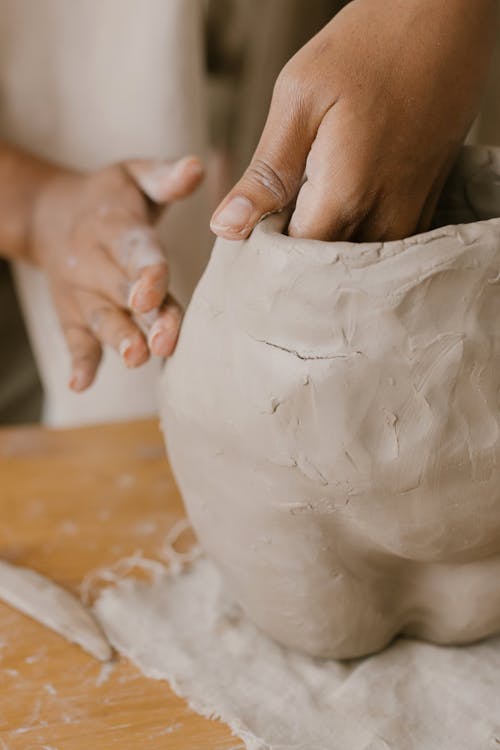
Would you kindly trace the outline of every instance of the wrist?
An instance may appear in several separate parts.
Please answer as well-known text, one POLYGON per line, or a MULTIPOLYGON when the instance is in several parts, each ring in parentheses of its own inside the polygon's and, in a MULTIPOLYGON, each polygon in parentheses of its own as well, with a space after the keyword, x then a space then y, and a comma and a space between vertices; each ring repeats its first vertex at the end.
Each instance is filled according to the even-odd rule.
POLYGON ((75 190, 75 186, 79 187, 81 179, 81 173, 50 164, 50 169, 39 175, 33 190, 28 210, 25 230, 24 253, 23 259, 32 264, 39 267, 45 267, 49 262, 49 256, 54 247, 58 242, 58 238, 67 233, 75 190))
POLYGON ((12 147, 0 144, 0 253, 11 260, 24 260, 30 262, 36 262, 32 252, 32 226, 37 202, 49 183, 66 170, 12 147))

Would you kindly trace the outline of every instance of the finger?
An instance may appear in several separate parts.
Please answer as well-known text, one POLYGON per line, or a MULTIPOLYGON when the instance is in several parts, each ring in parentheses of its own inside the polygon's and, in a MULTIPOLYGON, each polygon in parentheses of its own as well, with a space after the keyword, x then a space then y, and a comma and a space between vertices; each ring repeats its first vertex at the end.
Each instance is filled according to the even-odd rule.
POLYGON ((81 268, 72 267, 72 277, 77 279, 78 287, 97 291, 119 306, 138 313, 145 313, 158 307, 165 299, 169 282, 169 270, 160 245, 152 227, 138 225, 132 218, 121 215, 110 218, 110 224, 106 226, 97 225, 92 240, 98 239, 102 245, 91 244, 84 248, 85 263, 81 263, 81 268), (108 252, 103 252, 102 244, 108 252))
POLYGON ((147 313, 159 307, 166 297, 169 281, 168 264, 163 263, 146 267, 141 271, 138 279, 132 287, 129 299, 129 306, 132 311, 139 313, 147 313))
POLYGON ((79 288, 96 291, 120 307, 127 307, 131 291, 132 283, 122 268, 98 245, 90 245, 83 248, 82 255, 86 261, 79 266, 73 266, 70 282, 72 284, 76 282, 79 288))
POLYGON ((124 163, 124 167, 147 197, 156 203, 163 204, 187 197, 197 188, 203 178, 204 168, 200 159, 195 156, 188 156, 175 161, 140 159, 130 160, 124 163))
POLYGON ((357 226, 352 240, 356 242, 388 242, 405 238, 415 233, 417 226, 419 209, 414 207, 414 199, 409 195, 405 198, 401 196, 388 195, 383 199, 378 201, 368 216, 357 226))
POLYGON ((211 229, 216 235, 230 239, 241 239, 247 237, 257 222, 267 214, 281 210, 295 198, 303 176, 308 152, 314 139, 319 121, 297 87, 285 77, 279 79, 275 88, 268 117, 259 143, 251 163, 239 181, 216 209, 211 221, 211 229))
POLYGON ((95 377, 102 355, 102 350, 99 342, 86 325, 67 290, 55 287, 51 290, 56 310, 64 337, 71 357, 71 373, 68 385, 74 392, 81 392, 91 385, 95 377))
MULTIPOLYGON (((412 191, 399 191, 398 195, 389 192, 379 199, 371 213, 356 229, 355 242, 386 242, 398 240, 411 236, 418 232, 423 232, 428 230, 447 175, 447 169, 443 168, 437 175, 429 188, 427 184, 421 185, 419 190, 414 186, 412 191)), ((429 167, 425 175, 426 181, 432 180, 429 167)))
POLYGON ((96 293, 84 290, 76 290, 75 296, 83 317, 92 333, 100 342, 115 349, 120 355, 126 366, 131 368, 139 366, 149 359, 149 351, 144 336, 137 325, 126 312, 112 304, 110 301, 96 293))
POLYGON ((321 124, 307 160, 306 181, 300 189, 288 229, 289 236, 300 238, 337 241, 350 239, 370 212, 375 198, 369 193, 371 181, 364 176, 365 168, 363 144, 358 138, 355 143, 350 135, 351 129, 348 125, 348 121, 338 105, 328 112, 321 124))
POLYGON ((129 280, 129 290, 125 306, 138 313, 145 313, 159 306, 165 298, 169 282, 169 268, 158 237, 153 227, 140 223, 133 217, 119 214, 111 217, 98 228, 98 236, 100 241, 108 250, 111 257, 129 280))
POLYGON ((124 213, 120 213, 109 217, 96 228, 98 240, 107 250, 115 262, 126 274, 129 279, 136 280, 143 268, 159 265, 167 265, 159 239, 155 230, 144 220, 124 213))
POLYGON ((71 374, 69 382, 70 389, 79 392, 86 390, 94 381, 102 356, 102 349, 99 342, 86 326, 82 325, 75 324, 63 326, 63 330, 71 357, 71 374))
MULTIPOLYGON (((108 249, 111 256, 120 268, 124 269, 128 277, 133 283, 130 289, 126 305, 135 313, 146 313, 160 306, 167 293, 169 281, 169 271, 160 242, 154 228, 127 214, 106 215, 106 221, 101 222, 99 229, 99 238, 108 249)), ((166 202, 187 196, 197 187, 203 176, 203 167, 198 157, 187 157, 174 162, 147 160, 131 160, 122 164, 128 173, 145 193, 149 197, 157 202, 166 202)))
POLYGON ((182 316, 182 309, 175 299, 169 296, 162 307, 156 320, 151 327, 148 337, 148 342, 151 352, 155 355, 161 357, 166 357, 171 355, 175 347, 179 333, 182 316))

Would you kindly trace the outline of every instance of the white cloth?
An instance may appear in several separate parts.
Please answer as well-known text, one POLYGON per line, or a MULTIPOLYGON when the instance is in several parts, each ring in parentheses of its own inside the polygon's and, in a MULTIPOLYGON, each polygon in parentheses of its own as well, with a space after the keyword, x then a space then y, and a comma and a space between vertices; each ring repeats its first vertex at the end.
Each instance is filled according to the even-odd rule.
POLYGON ((208 717, 221 718, 241 737, 249 750, 491 750, 500 746, 500 637, 465 648, 444 648, 402 638, 380 654, 352 662, 319 661, 284 649, 262 635, 224 595, 218 573, 210 562, 202 558, 187 572, 177 576, 165 575, 152 584, 125 579, 116 587, 105 590, 96 603, 96 613, 111 643, 151 678, 168 680, 175 692, 187 699, 193 709, 208 717))

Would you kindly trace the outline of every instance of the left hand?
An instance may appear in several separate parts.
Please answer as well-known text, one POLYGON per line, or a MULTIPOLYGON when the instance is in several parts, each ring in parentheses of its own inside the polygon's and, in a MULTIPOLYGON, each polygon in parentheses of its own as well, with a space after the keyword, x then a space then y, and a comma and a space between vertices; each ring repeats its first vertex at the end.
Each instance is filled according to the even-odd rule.
POLYGON ((119 353, 127 367, 135 367, 145 362, 151 353, 167 357, 175 346, 181 319, 181 308, 168 293, 169 278, 168 265, 153 226, 161 208, 173 201, 186 197, 196 189, 203 175, 202 165, 196 157, 188 157, 175 162, 144 160, 130 160, 86 174, 56 168, 42 184, 33 205, 26 258, 43 269, 48 279, 65 338, 72 358, 71 388, 76 391, 84 390, 93 382, 100 360, 103 345, 111 346, 119 353), (143 331, 150 328, 147 341, 143 331))

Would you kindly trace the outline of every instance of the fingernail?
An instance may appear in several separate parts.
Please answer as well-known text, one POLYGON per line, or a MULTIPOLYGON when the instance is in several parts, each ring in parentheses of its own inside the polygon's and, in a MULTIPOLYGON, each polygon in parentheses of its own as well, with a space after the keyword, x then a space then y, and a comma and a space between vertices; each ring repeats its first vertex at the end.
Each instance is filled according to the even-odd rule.
MULTIPOLYGON (((148 289, 143 289, 137 283, 137 287, 133 290, 129 298, 129 308, 138 313, 142 313, 149 310, 155 306, 155 300, 158 296, 155 289, 152 287, 148 289)), ((160 301, 162 300, 156 300, 156 306, 160 301)))
POLYGON ((141 314, 141 321, 149 331, 151 328, 158 318, 160 312, 158 307, 157 307, 147 312, 141 314))
POLYGON ((148 284, 143 280, 136 282, 133 286, 130 293, 128 303, 129 308, 139 313, 146 313, 150 311, 161 303, 166 291, 167 284, 165 278, 161 278, 148 284))
POLYGON ((72 374, 69 383, 69 388, 75 392, 79 392, 83 390, 86 386, 87 380, 87 374, 84 370, 80 369, 76 369, 72 374))
POLYGON ((151 327, 149 334, 148 341, 151 342, 157 335, 163 331, 163 326, 160 321, 156 321, 151 327))
POLYGON ((171 177, 177 179, 181 177, 191 176, 192 177, 201 175, 204 170, 203 165, 198 160, 191 157, 187 157, 181 160, 174 166, 171 177))
POLYGON ((150 350, 155 356, 162 357, 170 356, 173 351, 177 338, 177 336, 173 336, 171 332, 163 331, 153 336, 150 341, 150 350))
POLYGON ((119 349, 119 353, 122 358, 127 366, 132 364, 131 358, 132 348, 132 343, 129 338, 125 338, 120 342, 119 349))
POLYGON ((212 230, 231 230, 235 232, 241 232, 249 223, 254 209, 252 204, 245 196, 236 196, 229 201, 213 218, 211 222, 211 226, 212 230))
POLYGON ((163 332, 158 332, 155 336, 151 337, 150 342, 150 349, 153 354, 157 356, 165 356, 169 350, 170 346, 170 337, 163 332))
POLYGON ((174 338, 173 331, 166 329, 164 326, 156 324, 152 326, 148 339, 150 351, 157 356, 167 356, 171 351, 174 338))
POLYGON ((131 287, 128 297, 127 306, 128 308, 133 310, 137 309, 140 296, 140 282, 135 282, 131 287))
POLYGON ((162 202, 166 180, 175 181, 179 179, 184 179, 188 176, 193 177, 201 175, 204 170, 203 166, 195 157, 186 157, 173 164, 169 163, 158 164, 148 172, 141 176, 140 181, 141 187, 151 199, 157 202, 162 202))

